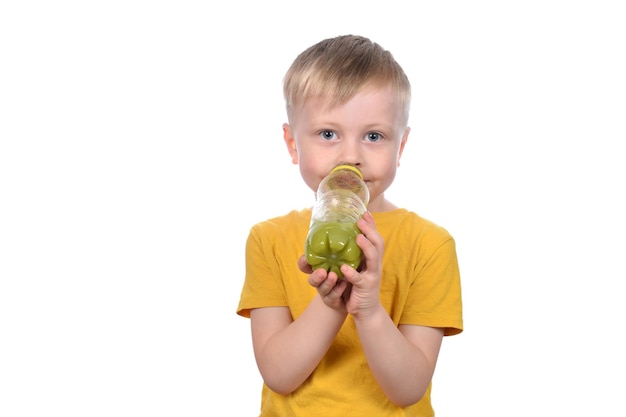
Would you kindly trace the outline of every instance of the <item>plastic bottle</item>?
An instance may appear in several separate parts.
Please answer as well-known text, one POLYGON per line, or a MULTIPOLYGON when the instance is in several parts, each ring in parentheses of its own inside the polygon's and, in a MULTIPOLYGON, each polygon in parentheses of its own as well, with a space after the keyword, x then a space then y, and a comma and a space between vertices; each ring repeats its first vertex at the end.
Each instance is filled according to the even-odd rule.
POLYGON ((311 222, 305 244, 305 253, 308 263, 315 269, 322 268, 336 273, 339 278, 344 278, 339 267, 345 263, 356 269, 360 266, 362 259, 362 252, 355 240, 360 231, 356 223, 366 210, 369 199, 369 191, 358 168, 351 165, 338 165, 323 179, 318 188, 316 195, 316 202, 312 210, 311 222))

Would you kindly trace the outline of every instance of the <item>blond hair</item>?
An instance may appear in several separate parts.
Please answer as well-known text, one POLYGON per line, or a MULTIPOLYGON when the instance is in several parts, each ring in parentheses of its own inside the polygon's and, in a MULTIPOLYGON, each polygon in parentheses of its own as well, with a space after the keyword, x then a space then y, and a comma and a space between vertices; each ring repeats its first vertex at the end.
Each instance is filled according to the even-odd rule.
POLYGON ((285 75, 283 82, 283 90, 288 117, 290 117, 294 108, 300 106, 310 99, 325 99, 331 108, 345 103, 364 87, 368 86, 380 87, 391 86, 397 95, 404 110, 404 122, 407 123, 411 97, 411 87, 407 76, 390 52, 365 37, 353 35, 345 35, 326 39, 310 47, 297 56, 285 75))

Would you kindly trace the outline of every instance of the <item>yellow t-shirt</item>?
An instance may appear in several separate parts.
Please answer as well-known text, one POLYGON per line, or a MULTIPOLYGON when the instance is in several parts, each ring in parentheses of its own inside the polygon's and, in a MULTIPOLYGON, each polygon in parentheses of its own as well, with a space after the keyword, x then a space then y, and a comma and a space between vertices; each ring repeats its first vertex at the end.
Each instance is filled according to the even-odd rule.
MULTIPOLYGON (((380 301, 396 325, 407 324, 445 328, 445 335, 459 334, 463 329, 460 278, 454 239, 446 230, 404 208, 387 212, 373 213, 377 229, 385 241, 380 301)), ((419 402, 404 409, 390 402, 379 387, 368 367, 352 317, 348 316, 336 338, 323 359, 308 379, 295 391, 288 395, 279 395, 263 384, 260 416, 328 417, 415 416, 434 416, 430 399, 431 386, 419 402)), ((259 223, 252 227, 246 245, 246 275, 237 312, 240 316, 249 317, 251 309, 273 306, 288 306, 295 321, 301 315, 316 294, 316 289, 308 284, 307 276, 298 269, 297 260, 303 253, 311 215, 309 208, 259 223)))

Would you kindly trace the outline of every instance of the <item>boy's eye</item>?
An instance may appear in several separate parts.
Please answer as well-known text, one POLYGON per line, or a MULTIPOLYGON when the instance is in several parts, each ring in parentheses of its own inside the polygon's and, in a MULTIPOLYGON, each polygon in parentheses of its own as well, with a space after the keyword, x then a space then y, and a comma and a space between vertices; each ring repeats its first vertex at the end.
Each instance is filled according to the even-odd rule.
POLYGON ((335 138, 336 136, 335 132, 334 132, 330 130, 325 130, 321 132, 320 131, 320 135, 323 139, 327 140, 331 140, 335 138))
POLYGON ((379 133, 373 132, 366 134, 366 140, 370 142, 377 142, 381 140, 382 138, 382 137, 379 133))

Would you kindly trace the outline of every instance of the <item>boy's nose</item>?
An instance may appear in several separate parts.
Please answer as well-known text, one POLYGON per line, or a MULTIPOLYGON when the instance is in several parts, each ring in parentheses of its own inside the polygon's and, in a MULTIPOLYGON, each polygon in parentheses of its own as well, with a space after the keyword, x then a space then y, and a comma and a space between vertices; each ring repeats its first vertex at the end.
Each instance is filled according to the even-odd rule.
POLYGON ((358 166, 360 166, 362 161, 361 160, 360 143, 357 139, 351 138, 350 140, 346 140, 342 142, 341 156, 342 162, 358 166))

